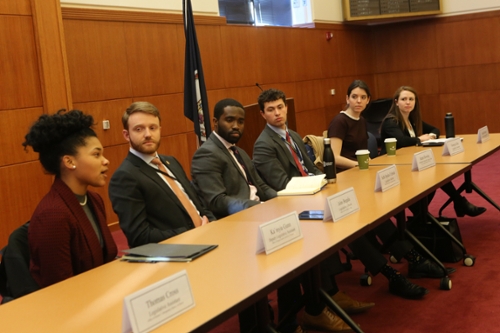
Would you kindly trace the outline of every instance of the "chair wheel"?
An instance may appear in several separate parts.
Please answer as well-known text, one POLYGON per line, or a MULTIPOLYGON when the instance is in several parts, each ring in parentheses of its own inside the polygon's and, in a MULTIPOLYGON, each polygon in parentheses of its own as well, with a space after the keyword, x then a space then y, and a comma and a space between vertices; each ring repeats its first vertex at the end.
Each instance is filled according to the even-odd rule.
POLYGON ((395 264, 401 262, 399 261, 392 255, 390 255, 389 259, 391 263, 395 264))
POLYGON ((451 290, 452 286, 452 282, 450 278, 446 276, 446 277, 441 278, 440 283, 440 289, 443 290, 451 290))
POLYGON ((475 260, 476 258, 474 256, 467 254, 464 255, 463 264, 466 266, 470 267, 474 265, 475 264, 475 260))
POLYGON ((367 274, 363 274, 360 279, 360 284, 363 286, 370 286, 372 284, 372 280, 371 276, 367 274))

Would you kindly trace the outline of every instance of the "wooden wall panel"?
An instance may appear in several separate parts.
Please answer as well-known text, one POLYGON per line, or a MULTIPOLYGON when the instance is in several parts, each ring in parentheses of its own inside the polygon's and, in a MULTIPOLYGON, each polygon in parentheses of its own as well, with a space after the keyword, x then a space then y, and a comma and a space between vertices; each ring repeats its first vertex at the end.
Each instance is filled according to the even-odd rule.
POLYGON ((340 36, 346 32, 342 31, 330 29, 325 29, 323 30, 319 30, 318 32, 323 35, 325 42, 320 44, 320 48, 318 51, 321 58, 321 62, 322 72, 324 77, 329 78, 339 75, 341 67, 345 65, 340 63, 340 52, 337 51, 342 47, 340 40, 340 36), (330 41, 326 41, 326 32, 333 32, 333 37, 330 41))
POLYGON ((437 24, 436 33, 438 43, 436 46, 438 50, 439 67, 448 67, 492 63, 496 63, 500 62, 500 26, 500 13, 495 17, 488 17, 480 19, 468 19, 465 14, 462 21, 437 24))
POLYGON ((443 118, 444 120, 444 111, 453 112, 455 120, 455 133, 477 133, 478 129, 488 124, 489 132, 500 132, 500 124, 498 120, 498 108, 496 103, 491 101, 500 100, 500 91, 471 92, 467 93, 441 94, 439 100, 443 118))
POLYGON ((121 120, 123 114, 128 106, 132 103, 132 99, 124 99, 105 101, 82 103, 78 103, 74 104, 74 109, 78 109, 93 116, 95 124, 94 129, 103 146, 110 146, 122 144, 126 142, 122 134, 123 126, 121 120), (102 120, 109 120, 110 124, 110 130, 104 130, 103 127, 102 120))
POLYGON ((171 135, 175 135, 189 132, 194 130, 193 122, 184 116, 183 100, 183 96, 182 92, 177 94, 174 94, 158 96, 140 97, 134 98, 134 101, 146 101, 155 105, 160 112, 161 118, 161 134, 163 138, 171 135))
POLYGON ((4 1, 0 1, 0 15, 2 14, 15 15, 30 15, 31 13, 31 7, 30 0, 22 0, 8 1, 2 0, 4 1))
POLYGON ((126 144, 116 145, 118 146, 105 147, 104 151, 104 155, 109 161, 109 168, 107 174, 108 176, 106 185, 102 187, 90 187, 89 189, 96 192, 100 194, 105 204, 108 225, 113 225, 118 221, 118 217, 114 212, 110 201, 108 192, 109 182, 113 174, 128 154, 129 150, 129 145, 127 142, 126 144))
POLYGON ((329 89, 325 88, 326 85, 323 80, 314 80, 310 81, 301 81, 296 83, 296 91, 294 95, 295 100, 296 112, 297 114, 303 111, 308 110, 320 109, 326 105, 327 101, 331 95, 329 89))
POLYGON ((32 0, 33 22, 35 29, 35 43, 37 47, 40 77, 44 109, 48 114, 64 108, 65 109, 71 108, 72 104, 72 99, 69 78, 69 72, 67 64, 66 50, 64 40, 63 26, 59 0, 32 0))
MULTIPOLYGON (((201 25, 196 26, 196 30, 202 61, 205 78, 205 83, 207 90, 218 89, 225 88, 225 76, 226 66, 223 55, 225 53, 229 51, 222 48, 221 26, 216 26, 201 25)), ((180 50, 182 61, 182 72, 183 74, 184 63, 185 39, 183 26, 177 24, 177 31, 182 43, 180 50)))
POLYGON ((389 98, 393 97, 394 93, 400 86, 405 85, 413 87, 417 91, 419 95, 424 94, 434 94, 439 92, 441 87, 437 70, 431 69, 433 70, 408 71, 385 73, 375 75, 378 94, 378 98, 389 98))
POLYGON ((353 30, 355 31, 344 31, 334 34, 334 39, 337 47, 336 51, 338 54, 338 62, 339 60, 338 72, 333 76, 362 75, 370 74, 372 71, 373 62, 374 62, 371 49, 371 43, 366 31, 353 30))
POLYGON ((224 71, 226 87, 234 87, 249 86, 253 85, 261 79, 258 74, 258 70, 262 65, 265 60, 262 53, 266 50, 259 47, 260 43, 256 32, 259 28, 255 27, 227 26, 221 29, 221 43, 222 47, 220 54, 225 65, 225 71, 224 71))
POLYGON ((183 92, 183 56, 184 52, 181 52, 181 46, 183 41, 179 40, 175 25, 163 24, 125 23, 124 27, 125 39, 125 49, 120 51, 125 52, 128 75, 129 75, 132 88, 132 96, 142 96, 161 95, 174 92, 183 92))
POLYGON ((32 18, 27 16, 8 16, 2 15, 0 18, 0 71, 2 78, 0 81, 0 110, 7 110, 28 108, 42 106, 42 98, 34 32, 32 18))
POLYGON ((489 64, 471 65, 456 67, 443 68, 439 69, 439 89, 441 93, 456 93, 478 91, 500 90, 500 82, 499 78, 500 70, 500 61, 498 62, 489 64))
POLYGON ((442 42, 436 34, 436 27, 433 21, 423 21, 398 24, 390 24, 375 28, 371 34, 372 46, 374 50, 374 66, 373 71, 376 73, 383 73, 395 71, 403 71, 436 68, 438 64, 438 55, 437 44, 442 42))
POLYGON ((25 109, 4 111, 0 111, 0 140, 0 145, 2 148, 2 152, 0 155, 0 166, 13 165, 17 163, 21 163, 38 159, 38 154, 33 152, 30 147, 26 152, 22 144, 25 140, 25 136, 33 122, 36 121, 43 112, 43 108, 33 108, 31 109, 25 109))
POLYGON ((289 32, 290 36, 286 43, 287 47, 283 50, 282 55, 291 58, 292 62, 291 66, 288 70, 292 71, 294 75, 292 78, 294 82, 301 81, 319 79, 325 78, 325 74, 322 69, 322 57, 320 54, 321 46, 326 42, 325 37, 321 32, 314 29, 290 29, 289 32))
MULTIPOLYGON (((253 84, 253 85, 245 87, 236 87, 224 89, 214 90, 210 90, 207 92, 209 101, 210 109, 210 114, 213 115, 213 110, 216 103, 221 100, 227 98, 231 98, 239 101, 242 105, 246 105, 256 103, 261 90, 253 84)), ((290 84, 279 86, 275 84, 269 84, 261 86, 265 89, 275 88, 280 89, 293 86, 290 84)), ((289 93, 285 88, 284 90, 287 97, 291 95, 289 93)))
MULTIPOLYGON (((257 37, 258 43, 253 46, 260 59, 258 66, 249 62, 245 64, 249 67, 253 67, 253 70, 257 73, 257 77, 255 81, 262 85, 277 82, 289 82, 294 81, 294 74, 297 68, 306 65, 297 61, 295 56, 299 50, 295 46, 292 40, 293 32, 284 28, 275 27, 268 29, 257 29, 253 31, 257 37)), ((246 59, 246 51, 242 49, 239 51, 241 59, 246 59)))
POLYGON ((319 136, 322 136, 324 130, 326 130, 328 125, 325 121, 325 108, 311 110, 303 112, 297 113, 296 112, 297 131, 301 137, 311 134, 319 136))
POLYGON ((453 109, 450 109, 451 105, 448 105, 443 108, 443 106, 440 102, 440 95, 436 94, 419 94, 419 99, 422 118, 424 121, 436 127, 440 130, 441 134, 445 134, 444 121, 444 117, 447 112, 453 112, 453 109))
POLYGON ((191 144, 188 142, 193 139, 190 135, 186 134, 180 134, 178 135, 173 135, 166 137, 162 137, 161 143, 160 147, 158 151, 161 154, 174 156, 180 163, 183 167, 189 179, 190 179, 192 153, 191 155, 190 150, 191 144))
MULTIPOLYGON (((64 26, 67 49, 68 63, 74 104, 75 103, 124 98, 133 96, 131 79, 138 80, 140 78, 133 78, 129 76, 133 70, 127 60, 127 48, 124 28, 124 24, 119 22, 111 22, 76 20, 64 20, 64 26)), ((147 53, 154 45, 142 51, 147 53)))
POLYGON ((48 191, 52 183, 53 177, 49 175, 44 174, 43 169, 38 161, 23 163, 4 167, 0 167, 0 185, 2 189, 0 192, 0 202, 3 202, 0 206, 0 216, 2 216, 2 223, 0 223, 0 247, 2 247, 7 243, 8 235, 19 226, 29 220, 37 204, 48 191))

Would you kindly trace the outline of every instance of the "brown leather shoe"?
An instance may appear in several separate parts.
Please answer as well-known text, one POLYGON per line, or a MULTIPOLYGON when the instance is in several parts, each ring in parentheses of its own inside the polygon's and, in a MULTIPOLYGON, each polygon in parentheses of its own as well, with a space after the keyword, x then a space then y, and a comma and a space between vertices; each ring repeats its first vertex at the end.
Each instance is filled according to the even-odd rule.
POLYGON ((308 314, 304 311, 303 318, 303 326, 308 329, 313 330, 317 330, 329 332, 352 332, 352 329, 339 317, 332 312, 326 307, 325 307, 320 315, 314 316, 308 314))
POLYGON ((346 293, 339 291, 335 295, 331 296, 334 301, 348 314, 352 314, 364 312, 368 310, 376 304, 372 302, 363 302, 357 301, 348 296, 346 293))

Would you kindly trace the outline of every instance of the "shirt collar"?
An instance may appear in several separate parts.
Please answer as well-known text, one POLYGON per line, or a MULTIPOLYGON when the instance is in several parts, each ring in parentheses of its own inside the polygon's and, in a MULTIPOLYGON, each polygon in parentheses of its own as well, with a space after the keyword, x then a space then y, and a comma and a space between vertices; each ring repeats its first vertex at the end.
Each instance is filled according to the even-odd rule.
POLYGON ((276 133, 285 139, 286 139, 286 133, 288 129, 285 126, 285 129, 280 128, 269 124, 266 125, 273 130, 276 133))
POLYGON ((349 117, 350 118, 357 121, 361 118, 356 118, 350 115, 345 111, 341 111, 340 113, 342 113, 349 117))
POLYGON ((129 150, 131 153, 143 160, 146 164, 150 164, 152 160, 156 157, 158 157, 158 155, 159 154, 155 153, 155 156, 150 156, 152 155, 142 153, 138 151, 131 147, 130 146, 129 150))
POLYGON ((218 134, 217 132, 213 131, 213 133, 226 148, 228 149, 232 146, 236 146, 235 145, 230 143, 223 138, 219 135, 218 134))

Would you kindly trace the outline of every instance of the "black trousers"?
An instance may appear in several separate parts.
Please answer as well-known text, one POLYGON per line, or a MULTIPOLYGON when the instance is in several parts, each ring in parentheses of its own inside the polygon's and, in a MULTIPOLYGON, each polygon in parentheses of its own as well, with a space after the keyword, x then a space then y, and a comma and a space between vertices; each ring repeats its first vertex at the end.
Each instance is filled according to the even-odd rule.
POLYGON ((405 240, 401 240, 397 237, 398 229, 389 219, 371 231, 369 235, 363 235, 348 245, 351 250, 360 260, 369 272, 375 277, 387 263, 387 259, 382 255, 377 247, 368 239, 376 235, 389 250, 393 256, 399 260, 403 258, 413 247, 411 243, 405 240))

